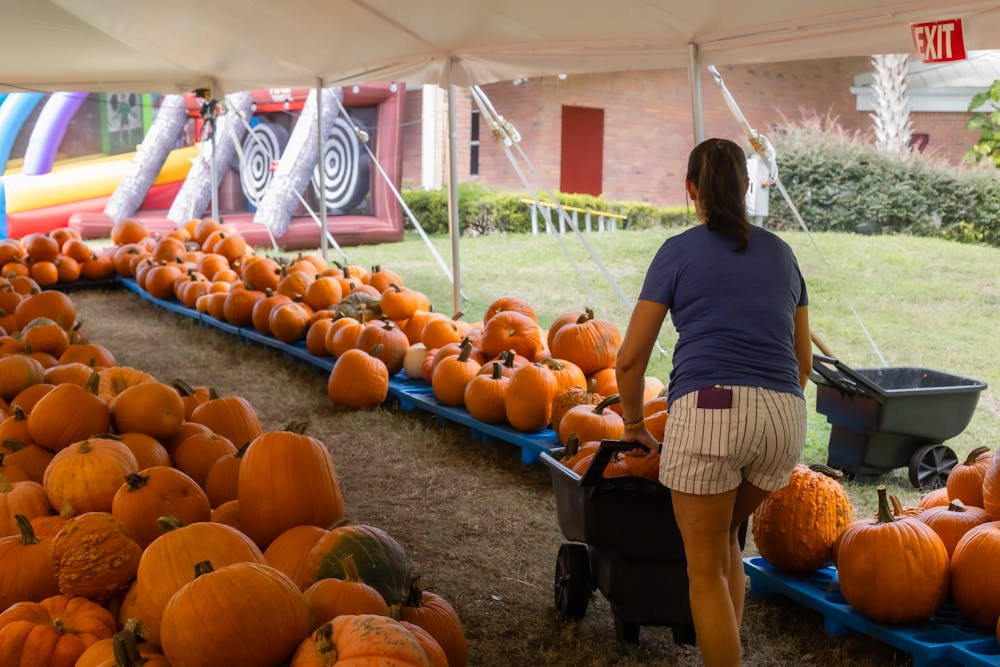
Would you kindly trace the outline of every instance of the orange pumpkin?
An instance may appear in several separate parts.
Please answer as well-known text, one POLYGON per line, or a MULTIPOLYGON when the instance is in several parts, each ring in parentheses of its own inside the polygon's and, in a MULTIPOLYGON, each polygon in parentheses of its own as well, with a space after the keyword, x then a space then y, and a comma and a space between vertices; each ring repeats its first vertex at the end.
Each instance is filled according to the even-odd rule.
POLYGON ((247 535, 263 548, 288 528, 301 525, 328 526, 342 519, 344 515, 343 501, 336 470, 326 445, 311 437, 293 431, 273 431, 261 435, 252 442, 243 456, 239 469, 238 498, 240 502, 240 518, 247 535))
POLYGON ((219 665, 277 665, 289 659, 309 629, 309 612, 301 592, 286 575, 269 566, 255 563, 239 563, 214 569, 209 562, 198 563, 194 580, 181 587, 167 604, 162 616, 161 642, 165 656, 173 664, 194 667, 213 667, 219 665), (191 632, 192 623, 211 629, 205 632, 191 632), (256 610, 251 614, 244 613, 248 607, 256 610))
POLYGON ((487 365, 492 369, 491 375, 485 375, 480 372, 466 385, 463 401, 470 414, 479 421, 490 424, 501 424, 506 423, 505 401, 509 380, 503 373, 503 364, 497 360, 487 365))
POLYGON ((41 363, 34 359, 23 355, 10 355, 0 357, 0 399, 10 400, 27 387, 44 382, 44 369, 41 363))
POLYGON ((400 620, 411 622, 428 632, 446 653, 448 667, 464 667, 468 660, 467 642, 458 616, 451 604, 441 596, 423 589, 420 578, 416 576, 411 585, 410 594, 400 611, 400 620))
POLYGON ((388 384, 389 374, 384 362, 377 355, 377 344, 373 354, 359 349, 347 350, 337 358, 328 380, 327 396, 334 404, 353 409, 373 408, 384 402, 388 394, 388 384))
POLYGON ((59 593, 51 547, 52 538, 48 536, 37 537, 28 518, 19 514, 14 517, 21 533, 0 538, 0 608, 5 609, 18 602, 27 601, 39 601, 59 593))
POLYGON ((210 520, 211 510, 207 496, 196 482, 178 469, 162 466, 155 466, 125 476, 125 481, 115 493, 112 504, 111 513, 122 522, 129 534, 143 549, 163 533, 157 521, 160 516, 169 515, 186 524, 210 520))
POLYGON ((96 437, 78 442, 59 451, 46 469, 42 483, 52 506, 58 508, 68 502, 76 514, 87 512, 111 512, 114 497, 126 475, 138 472, 138 464, 133 454, 124 444, 117 440, 96 437))
POLYGON ((961 461, 952 468, 947 477, 946 487, 949 499, 953 500, 958 499, 967 506, 978 507, 983 507, 983 483, 992 455, 988 447, 979 447, 971 451, 964 461, 961 461))
POLYGON ((156 382, 155 378, 150 374, 128 366, 113 366, 98 371, 99 377, 98 395, 106 401, 110 403, 114 398, 127 389, 138 384, 156 382))
POLYGON ((159 440, 169 439, 184 420, 185 408, 180 396, 173 387, 159 382, 144 382, 128 387, 113 398, 110 404, 111 417, 118 432, 137 432, 144 433, 159 440))
POLYGON ((314 630, 324 623, 342 615, 363 614, 375 614, 389 617, 390 611, 381 594, 362 580, 352 555, 348 555, 341 563, 344 573, 344 578, 324 578, 314 582, 304 590, 304 597, 310 612, 310 628, 314 630))
POLYGON ((110 422, 110 411, 106 402, 96 394, 99 380, 98 373, 94 373, 85 387, 72 384, 60 384, 38 401, 29 416, 28 425, 32 440, 36 443, 52 451, 58 451, 73 443, 93 435, 107 432, 110 422))
POLYGON ((107 610, 86 598, 56 595, 37 602, 18 602, 0 613, 0 653, 6 664, 22 666, 40 667, 51 665, 68 666, 73 665, 89 646, 100 640, 112 637, 116 629, 115 619, 107 610))
POLYGON ((401 667, 429 667, 429 662, 426 653, 417 638, 398 622, 389 617, 372 614, 339 616, 321 626, 298 647, 289 667, 321 667, 341 661, 347 664, 369 661, 401 667))
POLYGON ((228 438, 211 432, 205 433, 194 433, 173 448, 172 459, 174 466, 192 478, 200 487, 204 488, 210 471, 214 465, 221 457, 234 454, 238 451, 236 447, 228 438))
POLYGON ((171 466, 170 455, 160 442, 148 435, 141 433, 127 432, 118 434, 117 438, 132 452, 136 459, 139 470, 155 466, 171 466))
POLYGON ((604 399, 594 407, 586 404, 574 406, 567 411, 559 423, 558 435, 560 442, 565 443, 571 433, 576 433, 582 441, 598 441, 606 439, 619 439, 624 432, 624 423, 621 416, 616 413, 606 409, 612 404, 621 401, 616 393, 604 399))
POLYGON ((264 553, 267 564, 283 572, 302 590, 306 588, 315 581, 315 573, 311 571, 309 556, 311 550, 315 545, 328 531, 322 527, 310 525, 301 525, 289 528, 276 537, 268 546, 264 553))
POLYGON ((244 398, 237 396, 226 396, 211 399, 195 408, 191 414, 190 421, 203 424, 215 433, 226 438, 239 447, 251 441, 263 432, 258 416, 252 405, 244 398))
POLYGON ((0 536, 15 535, 20 533, 15 517, 19 513, 30 519, 41 516, 47 515, 51 509, 43 487, 36 482, 30 481, 11 482, 4 474, 0 472, 0 536))
POLYGON ((878 489, 879 517, 876 521, 866 520, 855 521, 844 528, 837 539, 834 550, 842 594, 855 611, 880 623, 903 623, 920 621, 929 617, 945 598, 949 584, 949 562, 946 548, 934 530, 916 518, 893 519, 885 487, 881 485, 878 489), (882 567, 881 563, 892 563, 891 567, 882 567), (873 553, 879 553, 879 559, 872 559, 873 553))
MULTIPOLYGON (((229 564, 247 562, 264 564, 264 556, 254 543, 241 532, 229 526, 214 522, 203 522, 182 526, 174 519, 162 518, 159 523, 164 533, 150 544, 142 554, 136 577, 136 598, 141 601, 136 614, 144 629, 144 636, 152 644, 160 645, 160 631, 163 612, 170 598, 185 584, 193 580, 195 564, 207 559, 221 567, 229 564)), ((246 604, 246 597, 241 595, 235 598, 246 604)))
POLYGON ((239 468, 244 454, 249 444, 247 444, 230 453, 225 453, 212 464, 206 476, 204 486, 205 492, 213 508, 238 497, 239 468))
MULTIPOLYGON (((557 382, 550 368, 543 363, 533 362, 515 371, 510 380, 506 396, 505 410, 507 419, 511 426, 520 431, 531 432, 540 430, 547 425, 551 417, 552 402, 556 394, 557 382)), ((506 317, 507 313, 502 312, 493 319, 506 317)))
POLYGON ((918 518, 932 528, 942 540, 947 550, 950 559, 959 541, 971 529, 988 521, 986 511, 981 508, 972 506, 966 507, 962 501, 956 498, 950 502, 948 506, 941 506, 929 508, 920 512, 918 518))
POLYGON ((506 350, 513 349, 516 353, 532 360, 544 348, 540 330, 535 320, 521 312, 510 310, 505 310, 497 313, 485 321, 480 346, 484 353, 491 358, 506 350))

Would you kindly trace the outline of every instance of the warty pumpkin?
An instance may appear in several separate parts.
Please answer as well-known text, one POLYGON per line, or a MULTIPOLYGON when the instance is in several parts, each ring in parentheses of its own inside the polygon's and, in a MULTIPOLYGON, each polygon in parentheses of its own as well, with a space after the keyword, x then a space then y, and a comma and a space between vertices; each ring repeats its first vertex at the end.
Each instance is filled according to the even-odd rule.
POLYGON ((302 594, 287 576, 272 567, 256 563, 239 563, 214 569, 209 562, 198 563, 195 579, 180 588, 168 602, 163 613, 161 629, 161 643, 164 654, 171 663, 183 667, 216 667, 220 665, 241 665, 247 667, 271 667, 289 659, 309 630, 309 613, 302 594), (206 628, 205 632, 192 632, 192 626, 206 628), (248 607, 255 610, 251 615, 244 612, 248 607))
POLYGON ((842 530, 835 546, 835 556, 841 592, 848 603, 859 613, 879 623, 904 623, 928 619, 946 597, 949 580, 949 562, 946 548, 940 538, 929 526, 915 518, 893 519, 885 487, 881 485, 878 489, 879 517, 876 521, 862 520, 851 523, 842 530))
POLYGON ((768 495, 753 513, 752 530, 755 543, 761 555, 777 568, 783 571, 799 574, 812 572, 829 563, 833 556, 833 546, 841 530, 855 521, 850 499, 839 480, 839 473, 824 466, 809 467, 798 463, 792 471, 787 485, 768 495))
POLYGON ((52 553, 60 592, 66 595, 79 596, 100 601, 106 601, 126 591, 135 577, 143 549, 129 536, 122 522, 107 512, 87 512, 69 519, 52 541, 52 553))
POLYGON ((301 525, 327 526, 341 520, 344 515, 343 500, 335 467, 329 452, 325 445, 316 439, 298 432, 287 430, 264 433, 252 442, 240 461, 238 491, 241 521, 247 535, 263 548, 288 528, 301 525))

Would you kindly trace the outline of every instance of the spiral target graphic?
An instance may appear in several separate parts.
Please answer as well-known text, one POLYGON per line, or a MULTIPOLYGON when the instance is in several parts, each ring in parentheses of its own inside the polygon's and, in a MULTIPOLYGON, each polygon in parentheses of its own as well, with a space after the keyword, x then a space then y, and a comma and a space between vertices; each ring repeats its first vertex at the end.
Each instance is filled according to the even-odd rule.
POLYGON ((312 181, 315 190, 319 191, 319 168, 323 168, 324 184, 324 195, 327 211, 334 215, 348 213, 360 204, 367 196, 370 186, 370 168, 369 157, 354 131, 350 120, 339 115, 323 145, 322 162, 314 172, 312 181))
POLYGON ((253 206, 258 206, 266 189, 273 177, 272 164, 280 158, 288 142, 288 132, 283 126, 268 122, 259 122, 246 136, 242 145, 244 160, 240 170, 240 182, 244 194, 253 206))

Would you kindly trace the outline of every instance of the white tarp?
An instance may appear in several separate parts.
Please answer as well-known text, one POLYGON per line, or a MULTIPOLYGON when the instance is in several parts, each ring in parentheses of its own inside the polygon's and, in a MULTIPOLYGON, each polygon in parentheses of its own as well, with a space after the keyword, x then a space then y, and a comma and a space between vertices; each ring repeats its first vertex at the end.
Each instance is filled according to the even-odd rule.
POLYGON ((697 44, 702 63, 727 64, 912 51, 909 23, 956 17, 964 19, 968 49, 1000 48, 1000 4, 993 0, 801 0, 797 2, 738 2, 727 0, 315 0, 3 0, 4 20, 0 27, 0 88, 48 90, 114 90, 178 92, 209 85, 216 94, 252 88, 394 80, 468 85, 544 74, 684 67, 689 63, 689 44, 697 44))

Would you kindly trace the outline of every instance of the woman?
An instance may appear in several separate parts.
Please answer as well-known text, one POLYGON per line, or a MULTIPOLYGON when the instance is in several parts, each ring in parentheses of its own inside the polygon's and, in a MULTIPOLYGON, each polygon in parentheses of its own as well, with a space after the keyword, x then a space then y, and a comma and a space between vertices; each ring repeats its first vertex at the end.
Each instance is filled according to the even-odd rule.
POLYGON ((650 353, 668 310, 678 333, 668 391, 668 418, 660 464, 660 481, 670 489, 676 520, 685 544, 691 608, 701 657, 706 665, 739 665, 741 653, 739 632, 745 596, 745 579, 737 529, 769 493, 784 486, 803 449, 806 427, 806 409, 803 390, 812 366, 806 288, 791 249, 774 234, 748 223, 744 201, 748 183, 745 153, 731 141, 713 138, 700 143, 690 154, 685 184, 701 224, 665 241, 649 267, 617 359, 616 372, 626 430, 622 440, 656 448, 657 444, 643 425, 643 386, 650 353))

